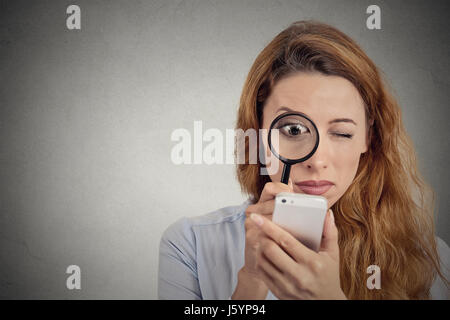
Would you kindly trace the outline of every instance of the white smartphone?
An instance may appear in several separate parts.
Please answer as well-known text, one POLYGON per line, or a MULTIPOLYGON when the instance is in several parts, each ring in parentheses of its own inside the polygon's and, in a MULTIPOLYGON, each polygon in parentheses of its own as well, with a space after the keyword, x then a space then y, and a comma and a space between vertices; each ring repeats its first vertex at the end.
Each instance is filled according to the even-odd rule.
POLYGON ((326 198, 319 196, 295 193, 288 193, 285 192, 277 194, 275 201, 275 206, 272 218, 272 221, 290 233, 303 244, 315 252, 319 251, 321 242, 324 224, 328 206, 326 198))

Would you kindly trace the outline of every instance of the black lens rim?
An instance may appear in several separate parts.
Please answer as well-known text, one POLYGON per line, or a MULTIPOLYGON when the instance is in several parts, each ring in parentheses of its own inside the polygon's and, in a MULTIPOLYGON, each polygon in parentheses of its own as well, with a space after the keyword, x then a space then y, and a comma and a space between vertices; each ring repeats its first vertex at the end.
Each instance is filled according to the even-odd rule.
POLYGON ((299 112, 285 112, 274 119, 271 124, 268 135, 268 144, 271 151, 276 157, 284 163, 291 165, 302 162, 307 160, 314 154, 318 147, 320 139, 319 133, 317 128, 315 124, 308 116, 303 113, 299 112), (271 140, 271 131, 275 125, 280 119, 289 116, 300 116, 308 120, 313 126, 316 132, 317 136, 316 142, 312 150, 309 154, 302 158, 298 159, 289 159, 282 156, 278 154, 272 145, 271 140))

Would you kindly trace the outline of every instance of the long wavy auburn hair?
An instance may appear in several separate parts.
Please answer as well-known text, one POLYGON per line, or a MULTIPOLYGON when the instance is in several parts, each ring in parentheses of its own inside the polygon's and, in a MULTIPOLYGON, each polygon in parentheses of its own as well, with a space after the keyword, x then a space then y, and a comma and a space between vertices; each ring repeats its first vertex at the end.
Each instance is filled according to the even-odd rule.
MULTIPOLYGON (((262 122, 263 107, 275 83, 282 78, 297 72, 312 72, 343 77, 354 85, 364 101, 367 123, 371 123, 369 131, 369 150, 361 156, 359 166, 353 182, 343 195, 332 207, 339 233, 338 240, 340 251, 340 276, 341 288, 349 299, 429 299, 431 286, 436 276, 440 276, 448 287, 448 282, 441 270, 434 228, 434 193, 419 174, 413 145, 403 126, 400 108, 393 96, 389 93, 377 67, 356 43, 342 32, 328 25, 313 21, 299 21, 293 23, 274 38, 258 55, 251 68, 244 84, 239 106, 236 129, 260 129, 262 122), (381 289, 368 289, 366 282, 369 276, 366 269, 371 265, 379 265, 381 273, 381 289)), ((270 181, 270 176, 259 174, 262 165, 259 160, 256 164, 244 163, 237 165, 237 177, 243 192, 249 195, 253 202, 257 202, 265 184, 270 181)), ((245 140, 245 151, 247 160, 250 153, 248 140, 245 140)))

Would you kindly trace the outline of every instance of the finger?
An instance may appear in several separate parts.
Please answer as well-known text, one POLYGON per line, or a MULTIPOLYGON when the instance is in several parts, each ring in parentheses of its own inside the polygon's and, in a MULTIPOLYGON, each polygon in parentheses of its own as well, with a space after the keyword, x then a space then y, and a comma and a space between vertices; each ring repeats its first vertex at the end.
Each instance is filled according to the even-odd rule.
POLYGON ((271 200, 259 203, 248 206, 245 212, 248 217, 251 213, 257 213, 263 215, 269 215, 273 214, 275 202, 275 200, 271 200))
POLYGON ((264 270, 263 268, 259 267, 258 270, 258 275, 261 280, 265 283, 269 290, 279 298, 280 298, 280 290, 279 290, 276 282, 273 278, 271 274, 264 270))
POLYGON ((298 279, 299 275, 304 274, 306 271, 307 267, 303 266, 302 263, 297 262, 276 243, 273 240, 266 237, 263 237, 260 241, 260 248, 261 264, 267 267, 267 271, 273 272, 275 280, 285 279, 287 276, 290 280, 290 282, 296 282, 295 279, 298 279), (272 265, 275 269, 269 267, 272 265), (269 262, 264 264, 265 261, 269 262))
POLYGON ((266 256, 266 254, 261 250, 259 254, 258 261, 258 263, 259 267, 263 268, 267 273, 271 275, 272 279, 276 281, 280 281, 284 278, 283 273, 271 260, 270 258, 266 256))
POLYGON ((290 292, 292 288, 291 287, 291 279, 287 277, 270 261, 263 255, 260 255, 258 263, 258 269, 262 275, 266 277, 268 283, 266 283, 270 289, 271 287, 274 291, 276 286, 278 288, 283 292, 290 292))
POLYGON ((258 202, 263 202, 274 199, 277 194, 281 192, 293 192, 291 188, 287 185, 283 183, 279 182, 269 182, 267 183, 266 183, 261 193, 261 194, 260 198, 258 202))
POLYGON ((305 262, 310 261, 315 258, 316 254, 315 252, 308 248, 295 238, 291 234, 263 216, 256 214, 251 214, 250 217, 267 236, 272 239, 287 253, 297 262, 305 262))
POLYGON ((324 225, 323 236, 321 242, 321 246, 319 252, 326 252, 330 254, 336 260, 340 259, 339 258, 338 232, 338 231, 334 221, 334 215, 331 209, 328 210, 324 225))

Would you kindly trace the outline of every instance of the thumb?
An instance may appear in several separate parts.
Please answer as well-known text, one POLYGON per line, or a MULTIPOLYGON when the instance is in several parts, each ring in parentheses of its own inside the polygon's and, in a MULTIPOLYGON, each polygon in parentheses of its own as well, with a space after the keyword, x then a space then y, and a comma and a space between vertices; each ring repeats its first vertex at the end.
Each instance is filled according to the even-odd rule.
POLYGON ((321 247, 319 251, 327 252, 331 256, 338 261, 339 257, 338 234, 338 231, 334 219, 334 215, 331 209, 329 209, 326 216, 321 244, 321 247))

